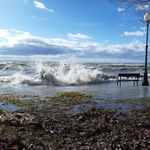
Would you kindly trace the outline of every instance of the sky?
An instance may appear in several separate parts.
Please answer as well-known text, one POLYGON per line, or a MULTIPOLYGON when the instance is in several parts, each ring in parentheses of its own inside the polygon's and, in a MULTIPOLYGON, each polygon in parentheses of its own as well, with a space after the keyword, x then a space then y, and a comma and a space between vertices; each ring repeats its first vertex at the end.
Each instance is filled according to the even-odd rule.
MULTIPOLYGON (((0 0, 0 61, 6 60, 37 61, 41 60, 44 61, 54 61, 87 62, 110 63, 145 63, 146 25, 139 20, 139 16, 133 12, 135 8, 131 10, 124 10, 106 0, 0 0)), ((148 62, 150 62, 150 58, 148 56, 148 62)))

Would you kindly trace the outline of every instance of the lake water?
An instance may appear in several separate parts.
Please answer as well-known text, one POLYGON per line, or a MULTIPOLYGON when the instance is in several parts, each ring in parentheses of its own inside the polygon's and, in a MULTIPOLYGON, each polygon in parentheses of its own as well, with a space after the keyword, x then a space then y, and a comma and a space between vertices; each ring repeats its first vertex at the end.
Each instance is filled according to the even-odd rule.
MULTIPOLYGON (((19 92, 24 93, 36 94, 41 96, 54 95, 59 92, 70 92, 75 91, 90 94, 96 97, 114 99, 127 98, 150 97, 150 86, 142 86, 143 75, 144 71, 144 64, 113 64, 91 63, 67 63, 59 62, 61 63, 44 62, 38 61, 40 62, 0 62, 0 94, 5 93, 19 92), (123 82, 121 86, 117 86, 116 80, 118 79, 118 73, 141 73, 140 81, 138 86, 134 86, 132 82, 123 82)), ((148 72, 150 72, 150 65, 148 65, 148 72)))

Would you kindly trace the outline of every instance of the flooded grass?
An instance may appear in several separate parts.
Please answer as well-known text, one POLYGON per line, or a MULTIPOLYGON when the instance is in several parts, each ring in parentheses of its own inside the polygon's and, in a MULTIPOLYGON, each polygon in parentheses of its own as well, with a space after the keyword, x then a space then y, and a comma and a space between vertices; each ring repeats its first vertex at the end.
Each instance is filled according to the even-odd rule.
POLYGON ((116 106, 114 105, 120 104, 125 107, 127 106, 131 108, 133 107, 140 108, 146 107, 150 106, 150 97, 141 97, 143 98, 133 99, 117 99, 113 100, 107 99, 103 100, 103 103, 107 104, 111 105, 109 104, 116 106))
POLYGON ((124 107, 136 107, 141 108, 146 106, 150 106, 150 97, 144 97, 136 99, 112 99, 114 100, 109 99, 97 98, 91 96, 93 95, 89 95, 79 92, 65 92, 63 93, 57 93, 57 96, 52 96, 54 97, 48 96, 47 96, 41 99, 40 96, 36 95, 32 95, 16 93, 10 93, 2 94, 0 95, 0 99, 1 109, 5 110, 5 108, 12 110, 15 108, 16 109, 31 109, 35 108, 40 109, 50 109, 54 111, 59 110, 57 111, 64 110, 69 110, 74 108, 75 106, 80 105, 84 105, 84 104, 89 106, 101 106, 108 105, 113 107, 120 105, 124 107))
MULTIPOLYGON (((9 107, 9 105, 11 110, 11 106, 17 106, 18 108, 25 109, 31 109, 35 108, 42 109, 50 109, 55 110, 53 109, 64 110, 62 109, 67 110, 71 109, 75 106, 81 104, 88 104, 90 105, 97 104, 97 103, 91 95, 86 95, 82 93, 78 92, 67 92, 63 93, 59 93, 58 96, 50 97, 52 96, 47 96, 42 99, 37 95, 31 95, 25 94, 13 93, 1 94, 0 97, 0 101, 1 105, 9 107)), ((13 107, 12 108, 13 110, 13 107)))

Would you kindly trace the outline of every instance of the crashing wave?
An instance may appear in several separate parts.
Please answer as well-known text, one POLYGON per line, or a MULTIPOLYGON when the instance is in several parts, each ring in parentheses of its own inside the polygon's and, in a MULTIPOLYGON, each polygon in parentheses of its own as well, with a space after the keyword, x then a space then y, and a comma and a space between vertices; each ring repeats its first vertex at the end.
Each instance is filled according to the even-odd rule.
POLYGON ((14 85, 20 84, 32 86, 41 85, 53 85, 62 86, 77 85, 96 84, 109 81, 114 81, 116 78, 116 76, 114 75, 104 73, 98 68, 93 67, 84 65, 85 64, 75 64, 77 63, 67 64, 61 63, 56 65, 56 64, 36 63, 38 64, 31 65, 24 69, 21 69, 24 71, 16 72, 14 75, 10 76, 0 76, 0 82, 3 83, 14 85))

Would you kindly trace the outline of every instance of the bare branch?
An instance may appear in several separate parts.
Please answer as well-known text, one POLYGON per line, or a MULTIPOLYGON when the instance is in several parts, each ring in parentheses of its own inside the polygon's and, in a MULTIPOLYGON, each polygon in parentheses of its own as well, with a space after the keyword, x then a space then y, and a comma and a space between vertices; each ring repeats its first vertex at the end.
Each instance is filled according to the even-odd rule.
MULTIPOLYGON (((123 9, 121 10, 125 10, 129 9, 134 11, 137 15, 142 16, 141 18, 143 18, 143 17, 146 13, 150 13, 150 0, 109 0, 111 3, 116 5, 117 7, 123 9)), ((141 21, 143 22, 142 19, 141 21)))

